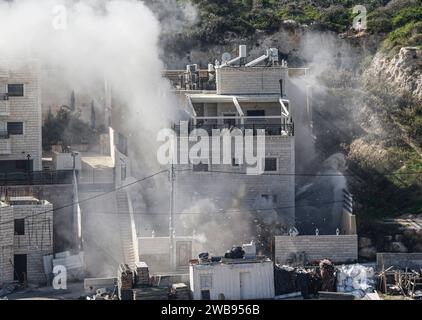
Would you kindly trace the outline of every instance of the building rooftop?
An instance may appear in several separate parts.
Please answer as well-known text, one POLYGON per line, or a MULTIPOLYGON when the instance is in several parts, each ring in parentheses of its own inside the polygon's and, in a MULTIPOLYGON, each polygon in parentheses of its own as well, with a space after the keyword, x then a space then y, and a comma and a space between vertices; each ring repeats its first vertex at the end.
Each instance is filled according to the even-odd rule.
POLYGON ((213 261, 212 259, 204 261, 199 261, 201 260, 197 259, 190 260, 190 265, 195 266, 206 266, 227 265, 242 264, 261 263, 265 263, 272 262, 270 259, 264 256, 257 256, 254 258, 230 259, 222 257, 221 260, 217 261, 213 261))

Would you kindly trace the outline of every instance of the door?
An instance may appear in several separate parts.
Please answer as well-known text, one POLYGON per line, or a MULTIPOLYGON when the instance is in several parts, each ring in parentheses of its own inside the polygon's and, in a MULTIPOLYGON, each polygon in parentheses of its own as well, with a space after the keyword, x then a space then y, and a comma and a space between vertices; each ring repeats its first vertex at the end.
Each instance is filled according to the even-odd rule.
POLYGON ((189 262, 189 261, 192 257, 192 242, 190 241, 177 241, 176 244, 176 254, 177 258, 176 265, 178 267, 184 267, 188 266, 189 262))
POLYGON ((19 255, 14 255, 14 280, 16 280, 22 283, 26 280, 27 270, 27 255, 25 254, 17 254, 19 255))
POLYGON ((252 295, 252 285, 251 280, 252 282, 251 273, 249 272, 241 272, 240 275, 240 299, 242 300, 247 299, 251 299, 252 295))

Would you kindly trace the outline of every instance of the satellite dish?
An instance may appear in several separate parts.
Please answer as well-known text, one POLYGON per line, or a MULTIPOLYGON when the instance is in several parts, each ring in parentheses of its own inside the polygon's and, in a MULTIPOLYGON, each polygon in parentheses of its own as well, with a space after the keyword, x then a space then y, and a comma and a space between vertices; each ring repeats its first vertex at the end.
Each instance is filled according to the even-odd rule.
POLYGON ((225 63, 231 60, 231 54, 227 52, 226 52, 222 54, 222 63, 225 63))

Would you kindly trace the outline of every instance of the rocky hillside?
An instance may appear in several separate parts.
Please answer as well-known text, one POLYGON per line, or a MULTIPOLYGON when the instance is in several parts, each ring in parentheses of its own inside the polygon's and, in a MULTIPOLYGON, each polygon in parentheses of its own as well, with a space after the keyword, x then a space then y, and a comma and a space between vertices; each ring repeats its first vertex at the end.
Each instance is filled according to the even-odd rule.
POLYGON ((310 67, 312 76, 309 83, 313 86, 314 130, 317 153, 326 157, 339 152, 346 156, 349 188, 355 196, 360 227, 362 231, 376 219, 412 213, 422 213, 422 175, 407 173, 412 172, 422 172, 422 76, 421 63, 422 35, 422 0, 380 0, 364 1, 367 12, 367 29, 359 32, 351 29, 355 15, 352 8, 362 1, 348 0, 301 0, 297 1, 283 0, 238 0, 232 1, 206 0, 191 0, 198 12, 196 22, 177 34, 167 33, 163 35, 164 52, 163 59, 170 68, 180 68, 189 63, 200 63, 204 68, 209 61, 221 58, 223 52, 236 53, 238 44, 246 44, 251 58, 260 55, 266 47, 279 47, 281 57, 287 60, 291 67, 305 66, 310 67))

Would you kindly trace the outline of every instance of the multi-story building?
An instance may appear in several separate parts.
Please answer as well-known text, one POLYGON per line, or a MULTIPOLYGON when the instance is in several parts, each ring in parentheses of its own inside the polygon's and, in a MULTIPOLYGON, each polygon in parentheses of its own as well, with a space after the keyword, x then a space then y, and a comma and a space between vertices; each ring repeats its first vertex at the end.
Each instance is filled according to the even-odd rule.
POLYGON ((4 64, 0 66, 0 173, 12 173, 19 172, 38 171, 42 169, 42 124, 38 66, 34 64, 16 67, 12 67, 9 65, 4 64))
POLYGON ((43 256, 53 254, 53 206, 47 201, 38 199, 31 197, 10 197, 5 201, 0 203, 0 221, 1 225, 0 240, 0 284, 10 282, 16 280, 23 282, 38 284, 42 284, 46 282, 46 276, 44 272, 43 261, 43 256))
MULTIPOLYGON (((202 159, 200 164, 177 164, 175 182, 175 212, 180 213, 199 210, 196 205, 200 199, 208 199, 212 202, 213 212, 240 213, 246 218, 249 213, 253 216, 252 220, 257 217, 268 224, 277 225, 287 232, 294 224, 295 178, 294 126, 290 101, 288 95, 289 72, 286 63, 278 60, 278 50, 273 48, 268 50, 265 55, 247 63, 245 46, 240 46, 240 57, 209 68, 216 82, 216 91, 195 90, 195 84, 191 85, 184 83, 184 87, 191 90, 179 90, 178 94, 185 102, 190 115, 188 130, 191 137, 182 134, 177 126, 179 154, 188 153, 196 142, 192 135, 199 135, 193 129, 204 129, 210 136, 213 130, 220 129, 222 147, 225 133, 234 133, 244 135, 252 130, 254 137, 254 155, 259 150, 264 152, 262 159, 258 159, 254 166, 262 169, 261 174, 250 174, 248 170, 249 164, 236 153, 232 144, 230 161, 223 161, 224 154, 218 155, 220 161, 214 161, 215 149, 210 141, 209 159, 202 159), (265 141, 257 139, 258 129, 265 133, 265 141)), ((195 74, 196 67, 188 67, 188 74, 195 74)), ((198 78, 186 76, 187 80, 198 78)), ((244 146, 246 151, 247 146, 245 141, 244 146)))

